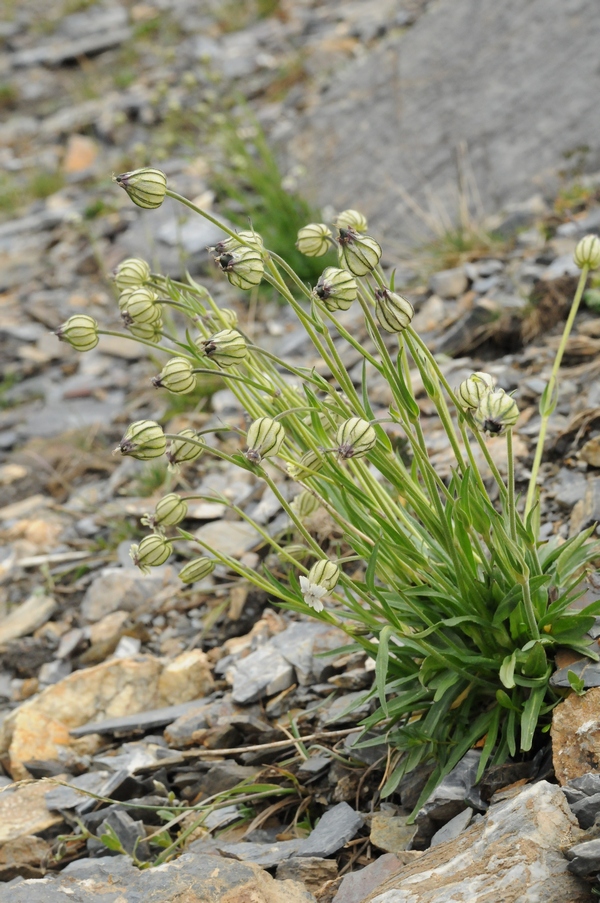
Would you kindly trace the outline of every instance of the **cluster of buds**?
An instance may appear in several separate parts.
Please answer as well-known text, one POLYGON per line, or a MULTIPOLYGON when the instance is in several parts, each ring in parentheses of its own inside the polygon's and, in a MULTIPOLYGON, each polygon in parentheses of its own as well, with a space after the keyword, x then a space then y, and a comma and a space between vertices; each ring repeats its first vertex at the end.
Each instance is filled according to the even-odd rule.
POLYGON ((119 451, 123 456, 130 456, 140 460, 149 460, 160 456, 165 453, 167 441, 161 426, 153 420, 140 420, 131 424, 128 428, 115 451, 119 451))
POLYGON ((165 174, 159 170, 151 168, 142 168, 115 176, 114 180, 124 189, 130 198, 137 206, 147 209, 152 209, 160 207, 166 195, 167 181, 165 174))
POLYGON ((382 255, 382 250, 377 241, 368 235, 364 235, 349 226, 338 229, 338 243, 339 247, 338 254, 340 265, 345 267, 356 276, 363 276, 375 269, 382 255))
POLYGON ((201 456, 204 450, 204 444, 195 430, 188 428, 182 430, 177 434, 177 438, 172 439, 166 452, 166 456, 171 470, 176 470, 180 464, 195 460, 201 456))
POLYGON ((76 314, 71 317, 54 332, 59 340, 68 343, 77 351, 82 352, 91 350, 97 346, 99 339, 99 326, 96 320, 88 315, 76 314))
POLYGON ((600 239, 597 235, 589 234, 580 240, 575 248, 574 257, 575 264, 581 269, 587 267, 593 270, 600 267, 600 239))
POLYGON ((324 223, 312 223, 299 230, 297 237, 296 246, 301 253, 309 257, 320 257, 327 253, 330 247, 330 243, 332 236, 330 229, 324 223))
POLYGON ((321 275, 313 291, 313 295, 321 301, 330 312, 349 309, 353 301, 357 298, 358 288, 355 278, 348 270, 328 266, 321 275))
POLYGON ((340 569, 338 565, 329 559, 321 559, 312 566, 307 577, 300 575, 299 582, 304 601, 310 608, 317 612, 322 611, 324 607, 322 599, 336 587, 340 577, 340 569))
POLYGON ((169 526, 176 525, 187 517, 188 509, 187 502, 175 493, 170 493, 161 499, 157 503, 153 514, 147 514, 142 517, 141 523, 149 527, 154 530, 169 526))
POLYGON ((285 429, 281 423, 268 417, 262 417, 253 422, 249 428, 246 436, 248 448, 245 454, 247 460, 254 464, 259 464, 263 458, 270 457, 277 455, 285 438, 285 429))
POLYGON ((264 249, 264 244, 261 236, 257 232, 247 230, 238 232, 237 237, 231 236, 219 242, 216 246, 208 248, 209 251, 214 253, 218 257, 225 253, 229 253, 243 247, 250 247, 260 252, 264 249))
POLYGON ((376 306, 375 311, 378 322, 382 328, 391 333, 400 333, 408 327, 414 315, 414 309, 409 301, 401 296, 386 289, 377 289, 375 292, 376 306))
POLYGON ((138 258, 128 258, 120 263, 117 267, 114 274, 114 280, 117 287, 121 292, 127 289, 136 288, 144 285, 149 281, 151 273, 148 263, 142 259, 138 258))
POLYGON ((338 457, 344 460, 362 457, 368 453, 375 446, 377 439, 375 430, 369 422, 357 417, 353 417, 341 424, 337 432, 336 439, 338 457))
POLYGON ((181 395, 190 393, 195 389, 196 383, 196 377, 191 362, 186 358, 180 357, 176 357, 167 362, 158 376, 153 377, 151 381, 155 388, 159 388, 163 387, 167 389, 172 393, 181 395))
POLYGON ((491 375, 482 371, 477 371, 461 383, 458 390, 458 395, 465 408, 470 409, 479 428, 488 435, 499 435, 506 429, 512 428, 518 419, 519 411, 515 400, 501 388, 496 388, 496 379, 491 375))
POLYGON ((227 367, 240 363, 246 356, 248 351, 245 339, 238 331, 231 329, 224 329, 217 333, 207 339, 199 339, 198 343, 207 357, 222 367, 227 367))
POLYGON ((227 277, 230 283, 238 288, 246 290, 254 288, 261 282, 264 272, 264 264, 261 251, 257 249, 240 245, 239 247, 226 251, 213 258, 227 277))
POLYGON ((161 533, 152 533, 141 540, 139 544, 132 545, 130 549, 130 555, 135 565, 141 569, 143 573, 148 573, 151 567, 157 567, 165 563, 172 553, 172 543, 161 533))
POLYGON ((161 321, 162 307, 157 303, 158 295, 152 290, 144 287, 132 288, 122 290, 119 300, 119 306, 124 324, 128 327, 135 326, 153 325, 161 321))
POLYGON ((189 562, 180 570, 179 575, 180 580, 187 585, 201 580, 208 576, 213 572, 217 562, 213 559, 203 556, 189 562))

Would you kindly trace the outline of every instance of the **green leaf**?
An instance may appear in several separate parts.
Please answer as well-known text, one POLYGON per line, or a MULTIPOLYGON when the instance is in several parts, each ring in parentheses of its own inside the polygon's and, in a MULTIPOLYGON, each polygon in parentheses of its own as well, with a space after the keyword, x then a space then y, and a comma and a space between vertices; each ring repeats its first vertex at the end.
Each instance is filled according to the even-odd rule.
POLYGON ((569 670, 567 673, 567 678, 569 683, 571 687, 578 696, 582 696, 585 695, 585 683, 584 679, 580 677, 573 671, 569 670))
POLYGON ((499 672, 499 676, 502 683, 506 688, 510 689, 515 686, 514 674, 517 654, 515 650, 510 656, 506 656, 502 664, 499 672))
POLYGON ((386 626, 381 631, 379 635, 379 644, 376 662, 376 683, 378 695, 383 710, 388 716, 388 710, 386 694, 386 687, 388 671, 389 655, 389 641, 393 632, 391 626, 386 626))
POLYGON ((556 407, 558 399, 558 393, 556 381, 555 382, 552 392, 550 392, 550 383, 547 384, 542 393, 539 404, 539 409, 541 417, 549 417, 554 411, 556 407))
POLYGON ((545 674, 548 667, 548 663, 546 653, 544 647, 540 642, 536 642, 528 652, 526 657, 521 667, 522 674, 528 677, 539 677, 545 674))
POLYGON ((380 538, 376 543, 369 558, 367 568, 365 572, 365 583, 370 592, 375 592, 375 579, 377 564, 377 557, 382 539, 380 538))
POLYGON ((525 703, 521 720, 521 742, 520 747, 522 751, 527 752, 531 750, 534 735, 537 725, 541 707, 546 693, 546 685, 532 690, 529 697, 525 703))
POLYGON ((124 852, 121 842, 113 828, 109 825, 108 825, 105 832, 99 838, 102 843, 107 849, 120 852, 124 852))

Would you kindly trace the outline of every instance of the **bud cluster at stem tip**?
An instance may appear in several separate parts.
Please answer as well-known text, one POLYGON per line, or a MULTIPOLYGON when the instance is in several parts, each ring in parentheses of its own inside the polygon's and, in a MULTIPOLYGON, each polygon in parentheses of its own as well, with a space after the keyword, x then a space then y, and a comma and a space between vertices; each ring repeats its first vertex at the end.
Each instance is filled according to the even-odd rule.
POLYGON ((596 235, 590 234, 583 237, 578 243, 575 249, 574 256, 574 262, 581 270, 585 265, 591 269, 597 269, 600 265, 600 238, 596 235))

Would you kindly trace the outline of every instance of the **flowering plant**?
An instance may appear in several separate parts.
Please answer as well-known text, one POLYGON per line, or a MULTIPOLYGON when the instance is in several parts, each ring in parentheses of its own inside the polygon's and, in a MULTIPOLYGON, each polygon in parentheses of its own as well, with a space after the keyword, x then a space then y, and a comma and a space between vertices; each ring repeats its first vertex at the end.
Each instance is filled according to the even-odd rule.
MULTIPOLYGON (((180 395, 192 391, 199 376, 219 372, 244 407, 249 423, 243 450, 232 454, 207 442, 205 435, 188 428, 172 436, 151 420, 131 424, 119 446, 119 452, 145 460, 165 454, 172 468, 208 452, 258 476, 271 490, 295 527, 295 543, 287 546, 237 508, 287 568, 286 575, 251 568, 177 526, 186 516, 185 500, 171 492, 147 521, 154 532, 131 551, 142 569, 163 563, 181 539, 201 543, 203 555, 183 567, 184 582, 204 578, 218 561, 294 611, 308 613, 347 632, 350 650, 362 650, 375 660, 375 686, 365 696, 376 700, 375 712, 363 721, 364 734, 377 728, 376 743, 383 731, 392 751, 383 793, 392 793, 403 776, 425 762, 433 767, 417 807, 471 747, 481 748, 478 778, 488 765, 531 750, 558 697, 550 684, 555 649, 564 646, 595 659, 586 634, 600 608, 600 603, 575 610, 583 573, 600 551, 591 529, 560 544, 558 537, 540 543, 536 484, 546 424, 556 400, 556 375, 589 269, 600 264, 600 240, 588 236, 575 256, 582 274, 550 382, 541 400, 541 429, 524 513, 520 513, 516 500, 512 435, 519 414, 516 403, 487 373, 475 372, 455 390, 448 383, 435 357, 412 326, 413 308, 380 269, 381 248, 358 211, 346 210, 337 217, 335 239, 327 224, 310 224, 299 231, 298 249, 319 257, 333 244, 338 248, 338 267, 327 267, 314 287, 305 286, 287 262, 268 250, 254 231, 236 233, 170 189, 158 170, 140 170, 116 178, 135 203, 156 208, 168 195, 220 226, 227 237, 213 250, 214 261, 233 285, 247 290, 267 280, 294 311, 330 375, 293 365, 249 342, 237 324, 234 312, 220 309, 203 286, 151 273, 144 261, 126 260, 115 274, 126 325, 132 338, 172 355, 153 384, 180 395), (443 481, 432 464, 413 387, 414 375, 419 377, 446 433, 454 460, 451 478, 443 481), (325 509, 343 534, 344 553, 329 558, 305 522, 317 506, 325 509), (385 420, 374 417, 367 375, 370 369, 385 380, 391 400, 385 420), (354 304, 361 308, 371 345, 367 348, 346 329, 337 314, 354 304), (165 332, 161 308, 173 304, 192 321, 184 338, 165 332), (339 346, 350 345, 363 361, 362 382, 358 387, 345 368, 339 346), (507 473, 503 479, 491 450, 489 438, 506 443, 507 473), (400 454, 384 428, 390 422, 404 434, 408 454, 400 454), (290 504, 283 480, 296 482, 299 493, 290 504)), ((94 347, 103 331, 92 318, 76 315, 58 330, 58 336, 83 352, 94 347)))

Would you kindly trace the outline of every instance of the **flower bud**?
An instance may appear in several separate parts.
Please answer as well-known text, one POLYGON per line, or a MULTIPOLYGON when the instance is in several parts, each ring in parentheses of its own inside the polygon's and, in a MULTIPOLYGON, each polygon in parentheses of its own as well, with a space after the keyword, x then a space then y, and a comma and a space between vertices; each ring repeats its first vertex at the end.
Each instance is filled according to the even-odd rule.
POLYGON ((238 331, 231 329, 224 329, 207 339, 198 340, 205 354, 220 366, 225 367, 240 363, 247 356, 247 346, 244 338, 238 331))
POLYGON ((357 417, 353 417, 343 423, 339 428, 336 436, 337 450, 339 457, 344 459, 361 457, 368 453, 375 446, 377 439, 374 428, 366 421, 357 417))
POLYGON ((408 327, 414 315, 414 310, 411 303, 406 299, 401 296, 386 289, 379 289, 375 290, 376 306, 375 313, 380 326, 388 332, 393 333, 400 333, 408 327))
POLYGON ((196 379, 191 362, 187 359, 182 357, 177 357, 169 360, 162 370, 160 374, 151 380, 153 385, 157 388, 164 387, 174 394, 187 394, 195 389, 196 383, 196 379))
POLYGON ((147 262, 139 258, 128 258, 120 263, 115 270, 114 279, 117 288, 121 291, 130 288, 136 288, 145 284, 150 279, 150 268, 147 262))
POLYGON ((586 265, 591 269, 597 269, 600 265, 600 240, 597 235, 589 234, 580 240, 575 248, 574 257, 575 264, 581 269, 586 265))
POLYGON ((147 209, 158 208, 162 203, 166 194, 167 179, 162 171, 151 168, 143 168, 118 175, 113 179, 122 187, 137 206, 147 209))
POLYGON ((119 309, 122 313, 125 309, 130 299, 134 294, 137 301, 144 299, 151 302, 156 302, 158 298, 157 293, 151 288, 143 286, 131 286, 123 289, 120 293, 118 303, 119 309))
POLYGON ((167 450, 166 456, 170 466, 175 467, 179 464, 197 459, 204 452, 204 444, 195 430, 188 428, 181 431, 177 434, 179 438, 172 439, 167 450))
POLYGON ((142 460, 148 460, 162 455, 166 448, 166 439, 160 425, 154 421, 148 420, 142 420, 131 423, 120 442, 117 450, 122 454, 142 460))
POLYGON ((258 464, 263 458, 277 455, 285 437, 285 429, 281 423, 267 417, 262 417, 253 422, 247 431, 247 441, 248 449, 245 454, 250 463, 258 464))
POLYGON ((189 562, 180 570, 179 577, 182 582, 188 584, 196 582, 203 579, 208 576, 214 571, 217 561, 207 557, 200 557, 189 562))
POLYGON ((152 323, 130 323, 127 327, 133 336, 154 343, 159 342, 162 337, 163 322, 161 317, 158 320, 152 323))
MULTIPOLYGON (((283 547, 283 551, 285 551, 289 557, 300 563, 304 562, 313 554, 308 547, 299 543, 292 543, 283 547)), ((280 553, 277 556, 280 562, 285 563, 289 560, 287 557, 280 553)))
POLYGON ((366 235, 362 236, 352 228, 340 228, 338 237, 339 252, 339 262, 355 275, 362 276, 374 269, 379 262, 382 252, 380 245, 371 237, 366 235))
POLYGON ((458 390, 458 394, 465 407, 474 409, 478 408, 484 396, 495 388, 496 379, 491 375, 482 371, 477 371, 461 383, 458 390))
POLYGON ((143 538, 139 544, 132 545, 130 549, 130 555, 135 565, 141 569, 143 573, 148 573, 151 567, 156 567, 165 563, 172 553, 172 544, 162 534, 154 533, 143 538))
POLYGON ((306 256, 311 257, 319 257, 327 253, 330 247, 331 231, 324 223, 313 223, 299 229, 297 237, 296 246, 299 251, 306 256))
POLYGON ((290 506, 301 521, 309 517, 320 507, 320 502, 311 492, 304 490, 297 495, 292 501, 290 506))
POLYGON ((348 309, 357 296, 358 288, 355 278, 347 270, 328 266, 321 275, 313 291, 313 295, 321 300, 327 309, 331 312, 348 309))
POLYGON ((156 301, 156 294, 144 288, 140 288, 132 292, 124 301, 121 307, 120 303, 121 316, 126 326, 155 323, 161 318, 162 310, 161 306, 156 301))
POLYGON ((507 428, 513 427, 519 417, 519 412, 516 401, 502 389, 489 390, 482 398, 478 407, 474 413, 474 417, 481 430, 489 435, 499 435, 507 428))
POLYGON ((251 289, 261 282, 264 271, 264 265, 261 252, 252 248, 242 246, 232 251, 226 252, 215 258, 215 261, 226 274, 228 279, 231 284, 241 289, 251 289))
POLYGON ((208 249, 216 252, 217 256, 239 249, 241 247, 249 246, 258 251, 262 251, 264 247, 263 239, 259 234, 253 231, 246 230, 239 232, 236 238, 231 236, 221 241, 215 247, 208 249))
POLYGON ((352 229, 356 232, 361 233, 366 233, 368 228, 367 221, 363 214, 353 209, 349 209, 341 212, 334 221, 334 225, 339 229, 348 228, 352 229))
POLYGON ((288 463, 287 468, 289 476, 294 480, 301 480, 312 475, 310 471, 317 472, 323 467, 323 460, 317 452, 310 450, 303 454, 298 463, 288 463))
POLYGON ((99 327, 97 321, 88 315, 76 314, 70 318, 56 330, 55 334, 59 340, 66 342, 78 351, 83 352, 91 350, 96 347, 99 341, 98 329, 99 327))
POLYGON ((218 330, 225 328, 229 329, 233 329, 237 326, 238 318, 236 311, 226 308, 220 308, 219 315, 215 314, 212 314, 209 319, 209 325, 215 329, 218 330))
POLYGON ((160 526, 170 526, 178 524, 187 516, 188 508, 186 501, 175 493, 170 493, 164 497, 156 504, 154 514, 152 515, 146 515, 141 519, 142 524, 149 526, 153 529, 160 526))
POLYGON ((329 559, 321 559, 315 563, 309 571, 308 578, 311 583, 324 587, 328 591, 333 590, 339 581, 340 573, 340 568, 335 562, 329 559))

